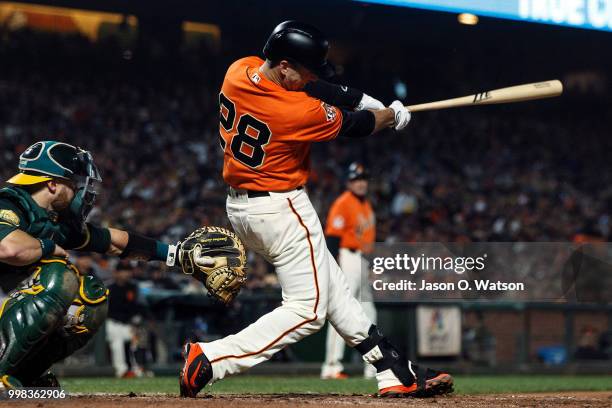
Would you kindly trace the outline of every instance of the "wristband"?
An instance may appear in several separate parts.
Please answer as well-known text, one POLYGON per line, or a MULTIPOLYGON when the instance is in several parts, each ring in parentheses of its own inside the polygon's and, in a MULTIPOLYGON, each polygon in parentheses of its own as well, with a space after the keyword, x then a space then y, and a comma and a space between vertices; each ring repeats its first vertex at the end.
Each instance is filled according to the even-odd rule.
POLYGON ((156 241, 156 256, 152 259, 160 260, 165 262, 167 266, 173 266, 175 265, 177 249, 178 244, 176 245, 169 245, 160 241, 156 241))
POLYGON ((178 247, 180 246, 180 242, 179 242, 175 245, 170 245, 159 243, 166 246, 167 247, 166 258, 165 256, 167 266, 174 266, 176 263, 176 259, 178 247))
POLYGON ((39 237, 38 241, 40 242, 41 250, 42 253, 40 259, 45 258, 52 254, 55 250, 56 245, 55 242, 49 239, 40 239, 39 237))

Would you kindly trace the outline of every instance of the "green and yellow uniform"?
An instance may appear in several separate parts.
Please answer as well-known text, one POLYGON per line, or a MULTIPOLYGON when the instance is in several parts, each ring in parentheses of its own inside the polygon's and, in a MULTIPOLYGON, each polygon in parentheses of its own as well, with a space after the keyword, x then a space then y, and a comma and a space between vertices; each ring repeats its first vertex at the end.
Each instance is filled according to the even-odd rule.
MULTIPOLYGON (((0 303, 0 385, 8 387, 22 384, 26 386, 41 385, 40 378, 52 364, 67 357, 87 343, 100 327, 106 316, 108 291, 97 277, 82 275, 76 267, 65 259, 44 256, 30 265, 15 266, 0 262, 0 286, 7 297, 0 303)), ((84 222, 83 202, 87 199, 87 184, 75 194, 76 211, 66 211, 60 214, 42 209, 30 195, 31 186, 62 175, 53 173, 53 165, 45 158, 54 156, 46 153, 58 146, 55 158, 61 168, 61 151, 69 155, 80 150, 69 145, 55 142, 39 142, 25 152, 20 160, 20 170, 41 164, 49 167, 21 173, 9 180, 10 186, 0 189, 0 242, 18 228, 36 239, 51 241, 62 248, 101 252, 106 252, 110 245, 110 232, 106 229, 93 226, 84 222)))
MULTIPOLYGON (((23 231, 35 238, 49 239, 64 248, 98 252, 105 252, 110 244, 110 237, 106 229, 96 227, 88 223, 83 226, 78 220, 66 219, 66 215, 61 215, 44 210, 37 205, 26 190, 18 186, 11 186, 0 189, 0 241, 12 232, 18 229, 23 231)), ((0 262, 0 288, 6 293, 14 288, 29 275, 30 266, 16 267, 0 262)))

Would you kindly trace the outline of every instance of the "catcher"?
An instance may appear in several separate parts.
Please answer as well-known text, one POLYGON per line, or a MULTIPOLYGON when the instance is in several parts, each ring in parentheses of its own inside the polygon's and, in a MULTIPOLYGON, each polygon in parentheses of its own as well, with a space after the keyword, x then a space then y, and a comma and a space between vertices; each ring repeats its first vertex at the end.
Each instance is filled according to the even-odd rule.
POLYGON ((238 292, 245 279, 245 254, 243 245, 232 232, 219 227, 202 227, 181 242, 171 245, 131 232, 92 225, 86 219, 94 204, 97 184, 102 180, 89 152, 69 144, 53 141, 41 141, 32 145, 20 156, 19 173, 7 181, 11 185, 0 190, 0 288, 9 295, 0 303, 0 390, 24 386, 57 387, 59 383, 53 374, 47 371, 54 363, 65 358, 84 346, 104 322, 106 316, 108 291, 102 282, 93 276, 85 276, 67 260, 67 249, 104 253, 132 259, 162 261, 173 267, 176 259, 183 270, 203 282, 211 295, 226 303, 230 302, 238 292))

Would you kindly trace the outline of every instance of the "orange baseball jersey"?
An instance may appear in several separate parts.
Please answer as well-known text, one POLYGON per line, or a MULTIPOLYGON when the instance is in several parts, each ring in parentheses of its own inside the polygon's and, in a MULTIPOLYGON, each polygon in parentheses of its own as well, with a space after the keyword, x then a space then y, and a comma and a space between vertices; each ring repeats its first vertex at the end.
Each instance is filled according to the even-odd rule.
POLYGON ((340 248, 346 248, 354 250, 360 250, 366 253, 370 252, 375 238, 375 215, 368 201, 366 200, 361 200, 349 191, 346 191, 340 195, 332 205, 328 215, 325 234, 329 236, 335 236, 340 238, 340 248))
POLYGON ((223 177, 226 183, 235 188, 262 191, 285 191, 294 189, 306 183, 308 178, 310 162, 310 143, 334 139, 338 134, 342 124, 342 115, 339 109, 309 96, 303 92, 288 91, 267 78, 258 70, 264 61, 257 57, 247 57, 234 62, 228 69, 219 95, 220 115, 220 141, 224 154, 223 177))

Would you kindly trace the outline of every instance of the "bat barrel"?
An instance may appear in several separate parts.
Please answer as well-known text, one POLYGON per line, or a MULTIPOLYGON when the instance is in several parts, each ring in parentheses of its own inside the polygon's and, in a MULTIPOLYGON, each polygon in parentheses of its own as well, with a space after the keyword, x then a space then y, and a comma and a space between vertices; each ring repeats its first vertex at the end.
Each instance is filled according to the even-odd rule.
POLYGON ((465 106, 497 104, 518 102, 555 97, 561 95, 563 90, 563 84, 558 80, 552 80, 540 82, 520 85, 492 90, 461 97, 439 101, 421 104, 406 106, 412 112, 443 109, 465 106))

